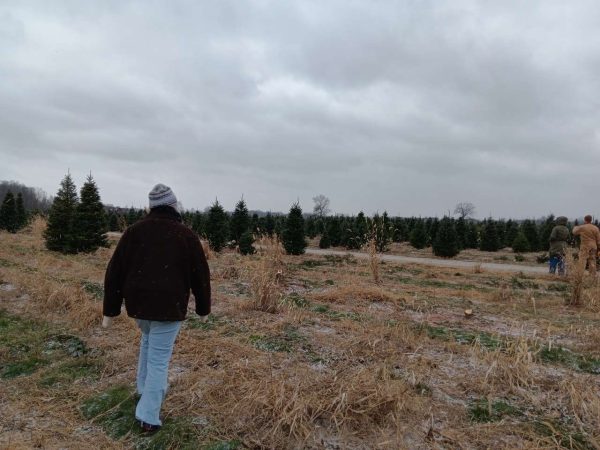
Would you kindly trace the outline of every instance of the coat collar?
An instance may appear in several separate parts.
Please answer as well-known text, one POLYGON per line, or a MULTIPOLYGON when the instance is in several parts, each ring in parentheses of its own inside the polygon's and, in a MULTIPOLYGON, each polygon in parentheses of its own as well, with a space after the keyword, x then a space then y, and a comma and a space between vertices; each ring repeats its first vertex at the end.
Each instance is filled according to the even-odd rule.
POLYGON ((180 214, 173 208, 169 206, 158 206, 151 209, 148 215, 148 218, 164 218, 174 220, 182 223, 182 218, 180 214))

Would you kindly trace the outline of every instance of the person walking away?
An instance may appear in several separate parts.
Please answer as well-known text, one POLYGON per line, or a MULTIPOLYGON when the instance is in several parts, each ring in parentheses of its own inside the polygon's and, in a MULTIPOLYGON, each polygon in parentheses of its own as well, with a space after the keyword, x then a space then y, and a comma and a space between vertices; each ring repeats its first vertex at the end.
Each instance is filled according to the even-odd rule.
POLYGON ((190 290, 195 298, 195 312, 205 318, 211 311, 211 294, 209 266, 197 235, 183 224, 177 208, 177 198, 168 186, 157 184, 149 194, 150 212, 145 218, 129 227, 123 234, 107 267, 104 286, 105 290, 103 306, 104 326, 110 324, 111 318, 120 315, 123 299, 128 316, 135 319, 141 332, 137 378, 137 392, 141 396, 136 407, 135 415, 145 432, 154 432, 163 425, 159 416, 162 403, 167 392, 169 364, 176 338, 187 312, 190 290))
POLYGON ((584 219, 585 224, 573 228, 573 235, 580 236, 580 241, 579 262, 585 267, 586 261, 588 264, 588 269, 590 274, 596 275, 596 260, 600 243, 600 231, 596 225, 592 224, 592 215, 586 215, 584 219))
POLYGON ((555 274, 558 267, 558 273, 561 277, 565 275, 565 257, 568 247, 567 241, 568 242, 570 235, 569 229, 567 228, 568 218, 560 215, 556 220, 549 239, 550 243, 549 254, 550 257, 549 262, 549 271, 551 274, 555 274))

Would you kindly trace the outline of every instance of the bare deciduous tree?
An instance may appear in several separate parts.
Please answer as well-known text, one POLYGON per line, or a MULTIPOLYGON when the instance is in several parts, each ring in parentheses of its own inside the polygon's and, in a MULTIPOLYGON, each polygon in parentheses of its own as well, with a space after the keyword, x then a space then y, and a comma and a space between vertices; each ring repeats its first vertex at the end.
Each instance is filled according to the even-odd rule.
POLYGON ((319 217, 325 217, 330 211, 329 207, 330 201, 325 195, 319 194, 313 198, 314 206, 313 213, 319 217))
POLYGON ((464 219, 469 218, 473 216, 476 210, 475 205, 469 202, 461 202, 457 204, 453 213, 459 215, 460 217, 464 219))

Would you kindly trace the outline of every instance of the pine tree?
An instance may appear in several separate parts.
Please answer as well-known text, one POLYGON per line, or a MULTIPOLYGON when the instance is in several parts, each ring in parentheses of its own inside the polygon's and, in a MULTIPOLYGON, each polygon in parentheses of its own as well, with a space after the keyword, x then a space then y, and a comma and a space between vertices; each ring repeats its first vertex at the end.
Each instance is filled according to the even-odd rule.
POLYGON ((516 222, 510 219, 506 223, 506 230, 505 234, 504 247, 512 247, 513 244, 519 232, 519 226, 516 222))
POLYGON ((356 221, 356 226, 354 240, 354 248, 359 249, 363 247, 367 240, 368 228, 368 223, 364 213, 360 211, 357 216, 356 221))
POLYGON ((80 203, 77 205, 73 229, 73 234, 76 240, 77 251, 86 252, 92 252, 96 250, 100 247, 108 247, 108 243, 106 235, 107 228, 106 217, 103 204, 102 204, 97 186, 90 173, 80 191, 80 203))
POLYGON ((470 249, 475 249, 479 248, 479 234, 477 225, 472 222, 468 224, 466 237, 465 244, 465 248, 470 249))
POLYGON ((409 241, 412 246, 417 249, 422 249, 427 247, 427 236, 424 221, 420 219, 417 219, 414 224, 410 233, 409 241))
POLYGON ((375 214, 372 220, 371 226, 372 228, 372 233, 374 233, 375 241, 376 248, 377 252, 383 253, 389 249, 389 245, 391 241, 391 231, 390 222, 386 212, 380 217, 379 214, 375 214))
POLYGON ((444 217, 440 222, 437 229, 437 233, 433 241, 432 249, 434 254, 437 256, 448 257, 454 257, 459 253, 458 240, 454 222, 450 217, 444 217))
POLYGON ((530 246, 528 241, 523 231, 519 231, 516 236, 511 246, 514 253, 522 253, 527 252, 530 250, 530 246))
POLYGON ((115 211, 111 211, 108 216, 108 227, 109 231, 119 231, 119 217, 115 211))
POLYGON ((264 230, 267 234, 268 236, 272 236, 275 230, 276 223, 271 212, 268 212, 265 217, 265 230, 264 230))
POLYGON ((204 218, 203 214, 198 211, 193 212, 191 227, 194 232, 200 236, 205 236, 204 218))
POLYGON ((228 218, 227 214, 223 208, 219 203, 217 199, 209 209, 205 228, 208 241, 211 248, 212 249, 217 252, 221 251, 225 247, 229 233, 228 232, 228 218))
POLYGON ((521 229, 525 235, 529 243, 530 247, 530 251, 536 251, 540 250, 539 239, 538 231, 536 223, 532 220, 526 220, 521 224, 521 229))
POLYGON ((461 216, 455 223, 455 228, 457 239, 457 246, 459 250, 467 248, 467 229, 468 231, 466 220, 461 216))
POLYGON ((307 245, 305 238, 304 225, 304 219, 302 214, 302 210, 299 203, 294 203, 290 209, 283 232, 282 241, 284 248, 288 254, 297 255, 303 254, 307 245))
POLYGON ((331 246, 337 247, 341 244, 342 236, 340 221, 338 217, 330 217, 327 224, 326 229, 327 234, 328 234, 331 246))
POLYGON ((17 220, 17 212, 15 199, 13 193, 10 191, 8 191, 5 196, 2 204, 0 207, 0 229, 3 229, 12 233, 16 233, 19 227, 17 220))
POLYGON ((321 236, 319 242, 319 248, 324 249, 330 248, 331 246, 331 242, 328 234, 326 230, 321 236))
POLYGON ((497 231, 496 223, 490 218, 485 221, 483 228, 480 245, 480 250, 484 251, 495 252, 499 250, 500 244, 497 231))
POLYGON ((48 216, 48 224, 44 235, 47 249, 64 253, 75 253, 77 249, 76 239, 73 235, 73 224, 75 216, 78 199, 75 185, 69 173, 61 180, 61 186, 55 197, 48 216))
POLYGON ((230 222, 230 240, 234 241, 238 245, 242 235, 249 229, 250 225, 250 219, 245 201, 244 202, 243 197, 236 205, 234 212, 231 217, 230 222))
POLYGON ((555 216, 551 213, 546 219, 541 227, 539 241, 540 250, 548 251, 550 246, 550 236, 553 229, 555 225, 555 216))
POLYGON ((18 192, 16 200, 16 215, 17 231, 23 228, 27 225, 28 219, 24 204, 23 196, 21 192, 18 192))
POLYGON ((238 247, 241 254, 244 255, 255 254, 255 249, 253 245, 254 241, 254 237, 252 232, 250 230, 246 230, 240 237, 238 243, 238 247))

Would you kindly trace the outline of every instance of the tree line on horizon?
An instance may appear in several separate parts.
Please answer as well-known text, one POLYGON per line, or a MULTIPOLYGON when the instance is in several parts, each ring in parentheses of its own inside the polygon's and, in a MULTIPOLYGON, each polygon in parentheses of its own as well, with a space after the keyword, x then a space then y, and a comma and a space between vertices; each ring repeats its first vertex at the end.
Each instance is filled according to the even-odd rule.
MULTIPOLYGON (((549 238, 555 219, 552 214, 540 221, 530 219, 521 221, 488 218, 482 221, 468 218, 473 206, 467 203, 457 205, 458 218, 447 216, 440 219, 435 217, 390 217, 386 212, 368 217, 362 211, 356 215, 328 215, 328 198, 321 195, 314 198, 315 206, 312 214, 304 214, 299 204, 294 202, 287 215, 269 212, 263 215, 250 213, 243 197, 238 201, 233 212, 227 212, 217 199, 204 211, 181 211, 183 222, 209 243, 211 249, 218 252, 227 247, 236 248, 243 254, 254 253, 254 240, 260 236, 278 236, 289 254, 302 254, 307 246, 307 239, 318 239, 319 248, 341 247, 350 250, 359 250, 370 240, 374 240, 378 252, 386 252, 392 243, 408 243, 417 249, 431 247, 435 256, 454 257, 462 250, 471 249, 493 252, 509 246, 516 253, 548 251, 549 238)), ((50 250, 66 253, 89 252, 108 245, 106 231, 122 231, 143 218, 147 211, 137 208, 105 207, 101 201, 98 188, 91 175, 87 177, 79 195, 71 177, 68 173, 64 178, 47 214, 48 226, 45 232, 46 246, 50 250)), ((28 214, 25 210, 21 191, 16 197, 8 191, 0 208, 0 228, 14 232, 26 225, 28 214)))

